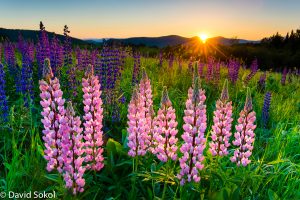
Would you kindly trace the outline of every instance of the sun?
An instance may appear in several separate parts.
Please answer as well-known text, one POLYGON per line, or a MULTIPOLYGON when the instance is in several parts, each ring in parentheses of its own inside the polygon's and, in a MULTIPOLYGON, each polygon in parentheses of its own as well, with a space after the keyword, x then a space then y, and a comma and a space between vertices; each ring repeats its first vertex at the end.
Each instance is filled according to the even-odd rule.
POLYGON ((199 36, 199 37, 204 44, 208 38, 208 35, 204 33, 201 33, 199 36))

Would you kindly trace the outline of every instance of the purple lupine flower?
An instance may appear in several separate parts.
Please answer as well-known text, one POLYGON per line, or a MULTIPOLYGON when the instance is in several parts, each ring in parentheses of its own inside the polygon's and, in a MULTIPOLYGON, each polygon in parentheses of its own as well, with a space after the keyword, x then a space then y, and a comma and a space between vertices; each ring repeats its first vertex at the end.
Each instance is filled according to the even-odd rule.
POLYGON ((0 63, 2 63, 2 44, 0 42, 0 63))
POLYGON ((154 129, 153 127, 154 148, 153 152, 157 157, 157 158, 163 162, 167 162, 170 159, 174 161, 177 159, 177 144, 178 138, 176 138, 176 136, 178 132, 177 127, 176 129, 177 125, 175 110, 172 106, 172 104, 168 96, 167 88, 165 87, 164 86, 163 93, 161 102, 161 106, 158 111, 157 115, 154 119, 153 121, 154 129))
POLYGON ((253 145, 255 139, 255 135, 254 131, 256 127, 254 123, 256 119, 256 113, 253 111, 250 91, 248 88, 247 93, 247 95, 245 104, 244 109, 240 112, 240 116, 238 120, 238 124, 235 126, 236 130, 236 132, 234 135, 235 139, 232 143, 237 147, 234 152, 234 155, 230 158, 232 162, 235 162, 239 167, 242 163, 243 166, 246 166, 252 161, 248 159, 252 155, 253 145))
POLYGON ((67 188, 71 189, 74 195, 78 192, 84 192, 85 179, 82 177, 86 169, 83 165, 84 159, 83 155, 84 151, 83 146, 84 144, 82 140, 83 138, 80 118, 75 116, 75 113, 71 102, 68 102, 66 110, 66 118, 68 129, 62 137, 62 157, 64 162, 63 169, 63 175, 65 182, 67 188))
POLYGON ((4 44, 4 55, 5 61, 8 67, 9 72, 13 77, 15 82, 16 88, 16 92, 19 93, 21 92, 20 74, 20 68, 17 64, 16 62, 15 51, 15 47, 12 43, 8 42, 4 44))
POLYGON ((199 88, 199 80, 197 76, 194 80, 193 88, 189 88, 188 93, 188 98, 186 102, 186 107, 185 111, 184 121, 185 122, 183 126, 184 132, 182 136, 184 143, 181 147, 180 150, 183 155, 179 160, 181 169, 179 174, 177 176, 180 180, 180 184, 183 185, 187 182, 191 182, 192 180, 195 182, 199 182, 200 180, 199 170, 202 170, 204 166, 202 162, 204 161, 203 151, 205 148, 206 139, 204 135, 207 126, 206 119, 206 107, 204 103, 206 98, 205 91, 199 88))
POLYGON ((285 67, 282 73, 281 84, 284 85, 286 84, 287 68, 285 67))
POLYGON ((140 60, 140 53, 136 52, 136 54, 135 52, 133 56, 134 60, 133 72, 132 81, 132 85, 136 85, 138 82, 138 80, 140 72, 140 65, 141 67, 140 60))
POLYGON ((231 82, 231 83, 235 84, 238 79, 239 72, 240 66, 240 65, 239 61, 234 59, 230 59, 228 65, 228 77, 231 82))
POLYGON ((205 65, 203 62, 202 64, 199 60, 198 65, 198 73, 201 78, 205 77, 204 76, 203 70, 205 65))
POLYGON ((103 138, 102 124, 103 118, 103 114, 102 101, 100 97, 101 93, 99 81, 98 77, 94 75, 93 66, 89 64, 86 70, 85 77, 86 78, 82 78, 82 84, 83 88, 82 89, 84 93, 83 98, 85 116, 83 117, 85 121, 84 123, 85 154, 86 152, 85 160, 87 169, 91 169, 95 171, 100 171, 104 167, 103 146, 102 148, 103 143, 102 136, 103 138))
POLYGON ((213 79, 214 69, 213 64, 214 66, 214 60, 211 56, 210 58, 209 56, 207 66, 206 79, 207 81, 211 81, 213 79))
MULTIPOLYGON (((0 117, 1 121, 2 121, 6 122, 8 119, 8 106, 5 91, 5 74, 2 63, 0 61, 0 114, 1 112, 0 117)), ((0 53, 1 55, 1 50, 0 53)))
POLYGON ((77 62, 77 66, 78 70, 82 70, 83 68, 83 57, 81 49, 78 47, 75 49, 76 58, 77 62))
POLYGON ((70 93, 74 96, 76 97, 77 95, 77 87, 79 86, 79 82, 76 77, 76 66, 69 65, 71 66, 69 67, 67 72, 68 74, 68 82, 70 89, 70 93))
POLYGON ((17 70, 15 54, 15 49, 13 44, 9 42, 5 42, 7 43, 4 43, 4 54, 5 62, 8 67, 10 74, 15 76, 16 75, 18 70, 17 70))
POLYGON ((227 100, 229 100, 228 87, 228 83, 227 78, 225 81, 220 99, 217 101, 216 105, 216 109, 214 112, 214 119, 213 117, 214 124, 212 127, 212 131, 211 136, 212 140, 209 145, 210 147, 210 151, 213 156, 223 156, 228 154, 228 152, 227 148, 230 146, 229 141, 231 134, 231 125, 233 120, 232 115, 232 102, 227 100))
POLYGON ((267 125, 269 118, 269 113, 271 101, 271 96, 272 96, 271 92, 268 92, 265 94, 263 107, 262 112, 262 123, 264 128, 268 127, 267 126, 267 125))
POLYGON ((263 75, 262 73, 258 82, 258 85, 259 89, 264 90, 265 88, 266 76, 267 78, 266 72, 263 73, 263 75))
POLYGON ((214 82, 217 86, 218 85, 220 78, 220 62, 216 62, 214 63, 214 67, 213 71, 214 73, 213 72, 214 82))
POLYGON ((25 64, 26 62, 22 65, 21 74, 21 81, 20 79, 21 85, 21 93, 23 94, 24 98, 24 102, 26 107, 30 106, 29 105, 29 102, 32 102, 34 98, 33 83, 33 76, 32 65, 28 64, 25 64))
POLYGON ((43 72, 43 79, 39 81, 39 86, 41 93, 40 95, 41 99, 40 103, 43 108, 41 114, 43 117, 42 122, 44 126, 43 133, 43 138, 45 145, 46 149, 44 151, 45 154, 44 157, 47 161, 47 170, 51 171, 56 168, 61 174, 63 165, 63 160, 61 152, 61 141, 62 137, 68 130, 67 124, 66 124, 64 104, 65 101, 62 97, 63 93, 60 88, 59 80, 55 77, 53 75, 50 64, 50 60, 46 57, 43 72))
POLYGON ((64 31, 64 36, 65 36, 63 48, 64 58, 64 65, 67 66, 71 66, 72 64, 72 42, 70 36, 69 38, 69 33, 70 33, 69 29, 67 25, 65 25, 64 28, 63 33, 64 31))
POLYGON ((250 67, 251 71, 246 77, 244 81, 244 83, 246 86, 253 77, 254 77, 258 70, 258 66, 257 59, 253 60, 253 61, 250 67))
POLYGON ((36 54, 38 66, 38 74, 40 78, 42 76, 42 72, 44 63, 44 61, 46 58, 50 58, 50 47, 47 33, 44 26, 42 22, 40 22, 40 30, 39 39, 37 47, 37 52, 36 54))
POLYGON ((96 50, 91 50, 90 55, 90 63, 88 64, 92 64, 90 65, 95 66, 97 57, 98 55, 98 51, 96 50))
POLYGON ((60 44, 58 39, 54 34, 54 38, 53 36, 50 47, 50 58, 52 66, 52 69, 55 76, 59 76, 60 74, 60 68, 62 67, 63 63, 64 56, 63 53, 63 48, 60 44))
POLYGON ((19 81, 19 85, 18 87, 24 98, 24 103, 27 108, 29 106, 29 102, 32 102, 34 98, 33 83, 33 69, 34 51, 34 47, 33 43, 24 41, 21 35, 19 35, 18 48, 22 56, 22 67, 20 76, 19 81))

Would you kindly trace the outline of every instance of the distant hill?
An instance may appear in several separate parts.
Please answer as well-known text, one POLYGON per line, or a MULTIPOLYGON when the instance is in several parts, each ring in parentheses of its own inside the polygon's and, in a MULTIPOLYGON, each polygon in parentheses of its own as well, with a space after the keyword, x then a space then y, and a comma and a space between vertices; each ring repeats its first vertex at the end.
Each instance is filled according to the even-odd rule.
POLYGON ((261 41, 255 41, 242 39, 232 38, 227 38, 220 36, 217 37, 209 38, 208 37, 207 42, 220 44, 224 45, 241 44, 254 43, 258 43, 261 41))
MULTIPOLYGON (((7 39, 13 42, 17 42, 19 34, 23 35, 21 36, 26 40, 32 40, 33 42, 37 42, 39 31, 35 30, 30 30, 14 29, 10 29, 0 28, 0 42, 2 39, 2 41, 7 39)), ((74 45, 83 45, 92 44, 87 41, 76 38, 71 37, 73 46, 74 45)), ((53 38, 54 34, 60 41, 62 41, 64 40, 64 36, 53 32, 47 32, 49 38, 53 38)))
MULTIPOLYGON (((170 36, 152 37, 136 37, 121 39, 112 38, 107 40, 108 43, 117 43, 129 45, 142 45, 152 47, 156 47, 163 48, 169 46, 174 46, 182 44, 187 44, 192 43, 196 40, 199 40, 199 38, 195 36, 196 37, 189 38, 176 35, 168 35, 170 36)), ((207 39, 207 42, 217 44, 227 45, 238 44, 253 43, 257 43, 260 41, 253 41, 241 39, 232 39, 226 38, 219 36, 220 37, 215 37, 207 39)), ((92 41, 96 43, 101 42, 104 40, 102 39, 88 39, 90 40, 86 40, 90 42, 92 41)))

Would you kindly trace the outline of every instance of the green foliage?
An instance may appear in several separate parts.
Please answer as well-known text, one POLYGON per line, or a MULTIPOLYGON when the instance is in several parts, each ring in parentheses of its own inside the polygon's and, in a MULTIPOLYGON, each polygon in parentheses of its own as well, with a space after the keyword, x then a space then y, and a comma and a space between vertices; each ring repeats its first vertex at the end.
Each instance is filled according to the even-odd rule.
MULTIPOLYGON (((300 199, 300 156, 299 151, 300 133, 300 101, 300 85, 299 78, 294 77, 291 83, 284 86, 280 85, 280 75, 272 72, 268 74, 266 91, 272 91, 272 97, 270 113, 270 129, 261 128, 261 116, 264 94, 256 90, 260 72, 251 79, 248 85, 251 91, 254 110, 257 114, 257 124, 255 144, 250 166, 244 167, 236 167, 227 156, 219 159, 213 158, 205 149, 205 167, 201 172, 201 183, 180 186, 176 176, 179 169, 179 162, 161 163, 152 154, 132 159, 127 154, 127 107, 132 91, 131 81, 133 62, 132 58, 127 58, 120 85, 128 102, 120 105, 121 122, 108 124, 106 121, 104 153, 105 159, 105 167, 99 172, 88 171, 85 175, 86 182, 85 191, 74 197, 71 193, 64 188, 63 178, 56 172, 46 172, 43 154, 44 146, 42 140, 40 108, 39 103, 37 81, 35 77, 35 103, 29 108, 23 107, 22 97, 15 94, 13 81, 11 76, 7 76, 7 91, 10 108, 9 122, 0 126, 0 191, 12 191, 16 192, 33 191, 56 191, 59 199, 162 199, 222 199, 300 199)), ((153 94, 154 110, 157 111, 159 107, 163 86, 167 86, 170 99, 176 111, 179 131, 178 138, 183 132, 182 125, 186 98, 188 89, 192 84, 192 75, 188 72, 187 63, 183 63, 183 69, 180 74, 177 70, 177 62, 171 70, 166 62, 159 68, 157 59, 141 58, 141 65, 146 68, 152 86, 153 94)), ((215 103, 220 96, 223 81, 227 76, 227 69, 222 67, 220 84, 218 85, 201 80, 201 87, 206 89, 207 103, 208 127, 206 131, 206 136, 209 141, 215 103)), ((234 126, 245 101, 246 89, 243 85, 241 77, 249 72, 242 70, 238 81, 236 85, 229 84, 229 97, 233 104, 234 126)), ((68 93, 66 69, 62 68, 61 81, 65 98, 71 98, 75 104, 76 113, 81 115, 83 111, 81 94, 75 98, 68 93)), ((78 74, 78 81, 83 74, 78 74)), ((229 155, 233 153, 232 148, 229 155)))

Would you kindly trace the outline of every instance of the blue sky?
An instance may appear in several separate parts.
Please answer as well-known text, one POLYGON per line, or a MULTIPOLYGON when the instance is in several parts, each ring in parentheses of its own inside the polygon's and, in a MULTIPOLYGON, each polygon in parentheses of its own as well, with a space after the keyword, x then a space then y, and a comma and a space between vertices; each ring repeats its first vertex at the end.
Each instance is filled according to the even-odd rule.
POLYGON ((121 38, 137 36, 157 36, 173 34, 189 37, 204 33, 210 36, 215 36, 236 37, 248 39, 260 39, 278 32, 284 34, 292 29, 300 28, 300 1, 294 0, 215 0, 208 1, 194 0, 114 0, 107 1, 85 0, 51 0, 10 0, 4 1, 0 0, 1 9, 0 12, 0 26, 5 28, 38 29, 39 21, 43 21, 46 29, 57 33, 61 33, 65 24, 69 26, 72 36, 82 38, 102 38, 117 37, 121 38))

